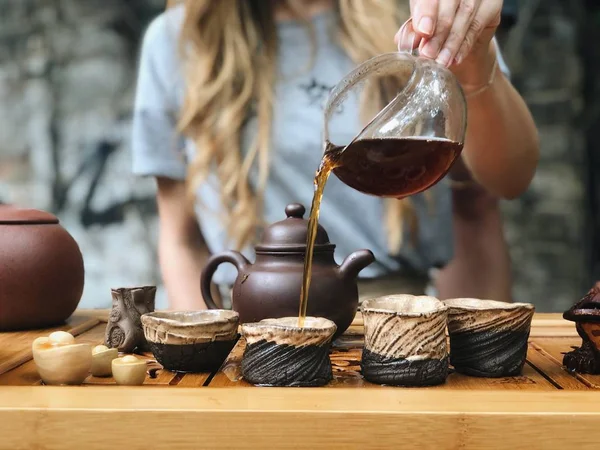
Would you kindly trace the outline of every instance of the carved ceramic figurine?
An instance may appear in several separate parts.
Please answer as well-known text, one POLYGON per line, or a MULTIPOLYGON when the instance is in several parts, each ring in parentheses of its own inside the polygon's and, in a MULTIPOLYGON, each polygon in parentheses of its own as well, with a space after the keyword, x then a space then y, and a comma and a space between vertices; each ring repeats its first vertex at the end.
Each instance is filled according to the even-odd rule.
POLYGON ((141 322, 141 315, 147 313, 154 312, 156 287, 154 286, 144 286, 140 287, 111 289, 113 304, 106 330, 105 339, 106 345, 110 348, 118 348, 119 351, 127 353, 149 351, 148 345, 145 338, 141 322))
POLYGON ((569 370, 581 373, 600 374, 600 280, 594 286, 585 296, 570 309, 563 314, 564 319, 576 322, 576 330, 583 340, 581 348, 573 347, 574 350, 565 354, 563 358, 563 363, 566 367, 569 370))

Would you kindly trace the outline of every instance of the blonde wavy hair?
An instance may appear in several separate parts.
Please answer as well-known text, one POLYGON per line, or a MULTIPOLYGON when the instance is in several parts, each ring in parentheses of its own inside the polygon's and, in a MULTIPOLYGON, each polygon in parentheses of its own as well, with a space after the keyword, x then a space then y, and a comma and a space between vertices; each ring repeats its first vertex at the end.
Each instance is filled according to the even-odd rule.
MULTIPOLYGON (((277 49, 277 36, 274 10, 275 0, 180 0, 185 3, 185 17, 180 39, 186 86, 186 94, 178 125, 181 132, 191 139, 200 150, 190 163, 187 176, 189 192, 193 197, 199 184, 203 183, 215 169, 220 183, 220 196, 225 209, 223 221, 233 246, 239 250, 255 239, 258 227, 262 225, 262 200, 269 173, 269 160, 277 49), (258 127, 255 139, 244 157, 241 148, 241 132, 252 107, 256 111, 258 127), (251 167, 258 168, 258 182, 254 189, 248 184, 251 167)), ((360 63, 378 54, 396 50, 392 38, 409 11, 399 6, 398 0, 337 0, 336 5, 339 16, 337 39, 344 50, 355 63, 360 63)), ((408 200, 386 200, 386 225, 390 252, 397 253, 402 243, 403 224, 406 220, 412 231, 416 231, 416 216, 408 200)), ((399 81, 389 78, 365 87, 361 102, 361 117, 365 121, 372 117, 399 88, 399 81)), ((283 3, 294 15, 305 22, 314 42, 309 20, 302 15, 301 0, 276 0, 283 3)))

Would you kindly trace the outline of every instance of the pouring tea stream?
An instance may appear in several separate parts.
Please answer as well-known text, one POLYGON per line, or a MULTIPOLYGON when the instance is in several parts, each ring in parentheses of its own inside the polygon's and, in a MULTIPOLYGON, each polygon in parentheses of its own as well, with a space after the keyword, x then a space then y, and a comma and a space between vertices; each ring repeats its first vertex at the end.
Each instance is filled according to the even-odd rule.
POLYGON ((460 84, 449 70, 433 61, 415 55, 411 52, 399 52, 379 55, 367 61, 350 72, 332 91, 325 108, 324 121, 324 154, 315 176, 313 197, 309 221, 298 321, 298 326, 303 327, 306 315, 311 281, 315 233, 318 222, 321 201, 327 180, 332 171, 345 184, 368 195, 400 199, 422 192, 439 182, 447 173, 462 151, 466 130, 466 101, 460 84), (375 75, 379 77, 396 76, 402 81, 400 91, 347 145, 335 145, 330 135, 330 121, 336 111, 350 94, 368 82, 374 82, 375 75))

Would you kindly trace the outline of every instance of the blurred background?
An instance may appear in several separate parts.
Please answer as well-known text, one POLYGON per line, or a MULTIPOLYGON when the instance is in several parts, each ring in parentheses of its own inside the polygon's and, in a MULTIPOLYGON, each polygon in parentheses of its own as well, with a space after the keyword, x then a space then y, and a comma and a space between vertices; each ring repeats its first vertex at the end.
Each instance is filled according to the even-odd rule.
MULTIPOLYGON (((165 8, 165 0, 0 0, 0 197, 0 201, 53 211, 80 244, 86 264, 86 288, 80 307, 111 305, 110 287, 160 283, 156 250, 157 224, 153 181, 132 178, 129 135, 139 44, 148 22, 165 8)), ((535 117, 541 138, 541 162, 531 188, 517 200, 503 203, 506 233, 511 249, 515 283, 515 300, 535 303, 539 311, 561 312, 582 296, 600 276, 600 180, 594 174, 600 172, 600 144, 595 133, 600 127, 600 3, 596 0, 506 0, 503 27, 498 36, 516 88, 523 94, 535 117)), ((164 292, 159 288, 156 307, 167 307, 164 292)))

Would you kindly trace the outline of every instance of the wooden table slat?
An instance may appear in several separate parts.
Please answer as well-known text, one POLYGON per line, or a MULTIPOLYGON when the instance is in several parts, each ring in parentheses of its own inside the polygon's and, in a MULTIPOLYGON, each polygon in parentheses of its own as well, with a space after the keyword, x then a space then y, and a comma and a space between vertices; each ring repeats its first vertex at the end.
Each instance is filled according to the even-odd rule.
POLYGON ((11 332, 0 332, 0 374, 3 374, 32 359, 31 345, 34 340, 39 337, 47 336, 54 331, 67 331, 76 336, 94 327, 99 323, 98 319, 77 314, 70 317, 64 325, 48 329, 11 332))
MULTIPOLYGON (((545 338, 538 338, 534 340, 532 344, 537 350, 562 367, 563 353, 572 350, 572 346, 577 346, 581 345, 581 339, 579 336, 575 339, 561 337, 545 338)), ((592 388, 596 389, 600 388, 600 375, 581 374, 575 373, 571 375, 584 384, 592 388)))
POLYGON ((198 373, 196 374, 187 374, 183 375, 181 380, 177 384, 178 387, 204 387, 211 375, 211 373, 198 373))
POLYGON ((562 389, 569 390, 585 390, 589 389, 589 384, 585 382, 576 375, 572 374, 565 370, 560 362, 551 356, 540 347, 537 339, 531 342, 528 354, 528 363, 544 374, 551 381, 562 389))
POLYGON ((363 448, 443 449, 448 448, 472 449, 495 448, 556 450, 571 448, 592 449, 597 447, 600 436, 600 392, 518 391, 513 395, 506 391, 470 391, 403 389, 287 389, 283 388, 238 390, 234 388, 209 390, 189 388, 178 389, 127 387, 116 389, 105 385, 92 389, 53 387, 1 388, 0 431, 4 448, 24 448, 101 449, 126 442, 129 448, 177 449, 222 448, 250 449, 263 448, 288 449, 302 447, 314 449, 363 448), (65 423, 69 432, 65 440, 65 423))

